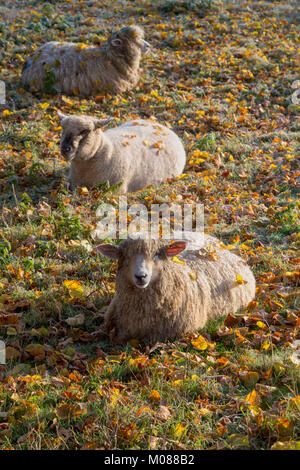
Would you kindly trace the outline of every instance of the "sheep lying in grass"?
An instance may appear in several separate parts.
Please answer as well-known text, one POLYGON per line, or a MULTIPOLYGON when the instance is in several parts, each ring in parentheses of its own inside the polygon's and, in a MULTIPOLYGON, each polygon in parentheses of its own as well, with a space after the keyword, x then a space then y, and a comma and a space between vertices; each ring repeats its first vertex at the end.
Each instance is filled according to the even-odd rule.
POLYGON ((119 246, 107 244, 98 245, 97 249, 101 254, 118 261, 115 295, 107 310, 103 329, 107 333, 114 331, 116 341, 122 343, 134 338, 153 342, 158 341, 173 340, 203 327, 207 321, 245 308, 255 295, 255 279, 250 269, 242 259, 219 245, 218 239, 204 234, 204 242, 192 233, 184 240, 169 243, 165 240, 147 240, 127 238, 119 246), (176 256, 182 252, 180 259, 176 256))
POLYGON ((169 178, 175 177, 181 174, 186 161, 185 150, 178 136, 171 130, 155 122, 140 120, 126 122, 118 127, 102 132, 100 128, 106 124, 112 119, 98 120, 91 117, 80 115, 66 116, 58 112, 63 130, 61 140, 61 152, 64 157, 71 161, 69 180, 72 189, 78 186, 90 187, 98 183, 108 182, 113 185, 123 182, 120 188, 120 192, 129 192, 138 190, 148 185, 157 184, 169 178))
POLYGON ((38 48, 30 59, 26 61, 22 74, 22 80, 25 86, 34 91, 55 91, 70 95, 78 95, 85 96, 96 95, 103 92, 108 92, 112 94, 120 94, 132 89, 136 84, 139 77, 138 73, 141 55, 148 50, 149 44, 143 40, 143 30, 137 26, 130 26, 113 33, 104 46, 100 47, 88 47, 81 44, 62 42, 49 42, 38 48))

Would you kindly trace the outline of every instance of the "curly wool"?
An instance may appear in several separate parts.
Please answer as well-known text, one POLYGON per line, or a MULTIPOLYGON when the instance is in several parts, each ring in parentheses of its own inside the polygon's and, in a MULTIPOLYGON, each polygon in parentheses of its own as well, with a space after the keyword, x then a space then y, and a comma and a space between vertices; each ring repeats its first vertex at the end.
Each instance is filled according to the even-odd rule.
POLYGON ((255 279, 250 269, 242 259, 229 251, 220 247, 217 239, 205 234, 204 241, 204 248, 199 250, 199 246, 191 241, 190 246, 178 257, 184 264, 177 263, 168 258, 164 259, 161 263, 160 275, 146 289, 139 289, 130 282, 126 275, 127 266, 126 261, 133 257, 136 253, 142 253, 152 257, 158 248, 166 244, 163 240, 154 240, 148 241, 127 239, 120 244, 120 255, 116 280, 116 293, 107 311, 104 327, 106 332, 114 331, 117 341, 122 343, 134 338, 153 342, 158 341, 173 340, 181 337, 187 333, 201 329, 207 321, 245 308, 255 295, 255 279), (207 251, 208 246, 214 250, 213 259, 207 251), (244 283, 238 284, 236 275, 241 275, 244 283))
POLYGON ((100 47, 87 47, 81 44, 62 42, 49 42, 38 48, 25 64, 22 74, 22 82, 33 91, 43 91, 46 78, 54 74, 54 86, 57 91, 69 95, 76 95, 87 96, 96 95, 102 92, 108 92, 112 94, 121 94, 132 89, 136 85, 139 78, 139 67, 143 45, 143 30, 137 26, 130 26, 113 33, 104 46, 100 47), (122 47, 114 47, 111 42, 116 38, 122 41, 122 47))

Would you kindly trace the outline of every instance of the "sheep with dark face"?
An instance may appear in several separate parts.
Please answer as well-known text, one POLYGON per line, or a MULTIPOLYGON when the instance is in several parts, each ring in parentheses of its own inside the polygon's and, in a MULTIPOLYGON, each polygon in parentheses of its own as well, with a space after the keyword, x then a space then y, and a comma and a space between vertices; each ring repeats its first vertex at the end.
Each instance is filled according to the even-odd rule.
POLYGON ((149 49, 149 45, 143 38, 144 34, 142 29, 137 26, 128 26, 113 33, 104 46, 98 47, 90 47, 75 43, 59 42, 49 42, 38 48, 30 59, 26 61, 22 74, 22 80, 25 86, 34 91, 44 91, 47 78, 52 77, 54 88, 59 92, 70 95, 90 96, 107 92, 111 94, 121 94, 132 89, 136 85, 139 78, 139 67, 141 55, 149 49))
POLYGON ((195 234, 189 234, 186 239, 169 243, 165 240, 149 240, 127 238, 118 245, 103 244, 97 247, 101 254, 119 261, 116 279, 116 293, 107 311, 104 326, 104 332, 114 331, 117 342, 123 343, 131 339, 137 339, 149 341, 158 341, 173 340, 203 327, 207 321, 245 308, 255 295, 255 279, 249 267, 240 257, 221 247, 217 239, 204 234, 204 241, 195 234), (181 264, 175 257, 180 254, 181 264))
POLYGON ((78 186, 92 187, 96 184, 108 182, 112 185, 122 183, 119 191, 125 193, 139 190, 146 186, 160 183, 166 180, 180 175, 183 170, 186 161, 185 150, 179 137, 170 129, 156 122, 144 120, 128 121, 117 127, 102 132, 101 128, 111 120, 111 118, 100 120, 93 117, 78 115, 66 116, 59 111, 62 126, 61 147, 61 152, 64 157, 71 162, 69 181, 72 189, 78 186))

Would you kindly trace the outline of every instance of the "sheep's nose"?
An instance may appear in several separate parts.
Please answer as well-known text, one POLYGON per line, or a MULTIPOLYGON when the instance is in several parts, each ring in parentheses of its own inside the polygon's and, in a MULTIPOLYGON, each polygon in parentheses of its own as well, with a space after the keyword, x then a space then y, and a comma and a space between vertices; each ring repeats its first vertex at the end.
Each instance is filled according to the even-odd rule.
POLYGON ((67 159, 69 159, 71 154, 72 149, 70 145, 63 145, 61 148, 61 152, 63 156, 67 159))
POLYGON ((142 284, 144 284, 147 276, 146 274, 135 274, 135 278, 137 282, 137 283, 142 284))

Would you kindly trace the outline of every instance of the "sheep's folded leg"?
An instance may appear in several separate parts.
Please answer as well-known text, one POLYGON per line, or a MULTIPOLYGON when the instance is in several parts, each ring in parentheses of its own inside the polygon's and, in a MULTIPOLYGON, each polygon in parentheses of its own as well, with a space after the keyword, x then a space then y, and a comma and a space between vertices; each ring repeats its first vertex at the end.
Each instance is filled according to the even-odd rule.
POLYGON ((116 318, 115 303, 116 303, 113 298, 105 314, 103 329, 109 336, 109 332, 113 330, 117 331, 116 330, 116 318))

